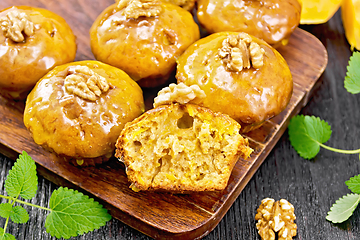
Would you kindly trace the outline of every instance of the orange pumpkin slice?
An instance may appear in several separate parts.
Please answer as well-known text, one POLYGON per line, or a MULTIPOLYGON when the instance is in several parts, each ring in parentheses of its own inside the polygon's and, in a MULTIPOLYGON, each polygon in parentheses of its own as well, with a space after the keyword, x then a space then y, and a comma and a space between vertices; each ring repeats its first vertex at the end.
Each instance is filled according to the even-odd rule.
POLYGON ((342 6, 341 6, 343 25, 344 25, 345 33, 347 39, 350 45, 352 50, 355 48, 359 50, 360 50, 360 0, 343 0, 342 6))
POLYGON ((299 0, 299 1, 302 5, 302 10, 301 15, 300 24, 321 24, 327 22, 335 13, 339 8, 342 1, 343 0, 299 0))

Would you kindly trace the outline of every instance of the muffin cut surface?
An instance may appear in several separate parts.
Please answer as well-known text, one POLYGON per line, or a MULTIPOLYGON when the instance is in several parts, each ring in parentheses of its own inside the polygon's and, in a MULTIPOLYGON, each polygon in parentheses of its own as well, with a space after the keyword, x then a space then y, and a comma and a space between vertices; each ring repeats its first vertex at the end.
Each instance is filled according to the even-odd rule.
POLYGON ((126 166, 126 171, 133 190, 161 190, 177 192, 196 191, 208 191, 221 190, 225 188, 234 165, 239 157, 247 158, 253 150, 248 145, 248 140, 243 138, 239 133, 240 126, 237 122, 226 115, 213 112, 206 108, 191 104, 182 105, 176 104, 159 106, 147 112, 125 126, 117 142, 116 157, 122 158, 126 166))

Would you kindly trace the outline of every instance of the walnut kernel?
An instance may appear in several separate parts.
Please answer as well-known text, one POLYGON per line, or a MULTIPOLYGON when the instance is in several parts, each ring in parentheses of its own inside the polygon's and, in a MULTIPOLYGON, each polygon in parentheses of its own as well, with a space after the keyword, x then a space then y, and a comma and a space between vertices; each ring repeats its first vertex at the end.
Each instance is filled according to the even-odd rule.
POLYGON ((252 66, 257 69, 263 67, 263 62, 264 50, 257 43, 253 42, 251 36, 245 33, 240 33, 236 36, 230 34, 222 43, 222 47, 219 49, 218 54, 219 57, 228 70, 233 71, 241 71, 245 68, 249 69, 252 66))
POLYGON ((107 92, 110 87, 108 83, 105 78, 96 73, 86 66, 76 66, 67 70, 69 75, 65 78, 64 85, 67 92, 71 94, 74 94, 82 98, 87 100, 94 101, 103 93, 107 92))
POLYGON ((254 68, 261 68, 263 65, 264 49, 261 48, 257 43, 251 42, 249 48, 251 59, 252 64, 254 68))
POLYGON ((121 9, 125 8, 123 12, 126 18, 132 18, 136 19, 142 16, 150 17, 154 17, 159 15, 161 11, 161 1, 159 0, 120 0, 117 5, 117 9, 121 9))
POLYGON ((6 14, 6 16, 1 18, 0 21, 0 26, 5 36, 9 38, 15 42, 20 42, 24 41, 25 37, 24 34, 28 36, 32 36, 34 34, 34 30, 35 28, 33 23, 30 18, 25 12, 21 12, 17 10, 13 10, 6 14))
POLYGON ((254 219, 258 221, 256 225, 259 234, 263 240, 275 240, 275 233, 278 232, 278 240, 291 240, 295 236, 297 231, 297 227, 294 221, 296 218, 293 205, 284 199, 275 202, 274 199, 268 198, 264 198, 259 207, 254 219))
POLYGON ((154 99, 154 107, 155 107, 166 104, 176 103, 185 104, 191 102, 195 102, 202 99, 206 97, 205 93, 198 85, 194 85, 188 86, 183 83, 177 84, 171 83, 168 88, 167 86, 158 92, 158 96, 154 99))

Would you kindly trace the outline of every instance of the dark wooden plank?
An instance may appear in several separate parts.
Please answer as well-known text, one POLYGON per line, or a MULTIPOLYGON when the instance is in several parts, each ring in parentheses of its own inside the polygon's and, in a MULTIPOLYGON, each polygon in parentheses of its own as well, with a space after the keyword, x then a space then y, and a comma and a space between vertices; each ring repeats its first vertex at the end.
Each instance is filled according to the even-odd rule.
MULTIPOLYGON (((29 152, 38 165, 39 172, 48 179, 58 184, 74 187, 99 199, 110 211, 112 215, 133 227, 151 236, 161 238, 175 238, 180 239, 204 236, 216 226, 273 148, 285 130, 290 116, 299 112, 308 100, 308 94, 313 88, 327 63, 327 56, 324 47, 316 38, 302 30, 297 29, 291 38, 289 45, 280 49, 280 51, 288 62, 293 75, 295 84, 293 97, 287 109, 273 120, 269 121, 260 129, 248 135, 255 150, 254 154, 247 160, 239 160, 235 167, 230 179, 228 187, 223 192, 209 193, 200 193, 188 195, 175 195, 163 193, 132 192, 129 188, 122 164, 115 160, 95 168, 78 168, 71 165, 54 155, 47 152, 35 144, 22 123, 22 115, 23 103, 16 103, 0 98, 0 140, 4 154, 13 159, 22 150, 29 152)), ((48 8, 64 17, 77 35, 78 49, 76 60, 93 59, 90 49, 88 31, 94 18, 106 7, 114 1, 72 1, 68 0, 58 1, 27 1, 17 0, 16 3, 48 8)), ((0 8, 11 6, 14 1, 4 0, 0 2, 0 8)), ((153 93, 146 93, 147 102, 151 105, 153 93)))

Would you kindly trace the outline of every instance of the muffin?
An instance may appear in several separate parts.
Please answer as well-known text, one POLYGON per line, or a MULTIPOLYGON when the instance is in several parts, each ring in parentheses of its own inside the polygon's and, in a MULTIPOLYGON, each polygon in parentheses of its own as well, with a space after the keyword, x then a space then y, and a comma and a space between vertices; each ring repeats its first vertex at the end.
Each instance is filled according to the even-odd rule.
POLYGON ((276 47, 278 46, 287 44, 289 37, 299 24, 301 12, 301 6, 298 0, 242 0, 230 2, 225 0, 197 0, 197 16, 200 24, 210 33, 225 31, 245 32, 259 38, 276 47))
POLYGON ((178 193, 198 191, 211 191, 222 190, 226 187, 233 168, 239 157, 246 158, 251 154, 252 150, 248 145, 248 140, 243 138, 239 133, 240 125, 228 116, 220 113, 215 113, 208 109, 191 103, 183 104, 176 103, 159 106, 146 112, 141 116, 133 121, 126 124, 119 137, 116 144, 116 156, 124 162, 128 179, 131 183, 130 187, 135 191, 148 190, 168 191, 178 193))
MULTIPOLYGON (((162 0, 160 1, 171 3, 173 4, 181 7, 188 11, 192 11, 195 6, 195 2, 197 1, 194 0, 162 0)), ((118 3, 121 0, 116 0, 114 1, 118 3)))
POLYGON ((285 109, 290 100, 292 94, 293 86, 292 76, 289 68, 283 57, 272 47, 264 41, 245 33, 229 32, 222 32, 213 34, 198 41, 189 47, 185 52, 178 60, 176 76, 178 83, 183 83, 188 86, 196 84, 205 92, 206 96, 199 104, 216 112, 222 112, 228 115, 240 123, 242 132, 247 132, 257 128, 263 124, 263 122, 278 114, 285 109))
POLYGON ((155 87, 163 84, 168 80, 176 65, 176 60, 185 50, 190 45, 194 42, 199 39, 199 29, 192 16, 189 12, 173 4, 160 2, 159 0, 123 0, 109 7, 100 14, 90 29, 91 43, 91 49, 96 59, 119 68, 123 70, 142 87, 155 87))
POLYGON ((28 93, 34 86, 39 79, 55 66, 70 62, 75 59, 76 51, 76 39, 71 29, 64 19, 51 11, 44 9, 26 6, 14 6, 0 11, 0 25, 1 29, 0 34, 0 94, 12 99, 25 99, 28 93))
POLYGON ((161 1, 171 3, 178 6, 179 6, 188 11, 192 11, 194 9, 196 0, 163 0, 161 1))
POLYGON ((106 161, 113 155, 116 141, 125 123, 133 120, 144 112, 144 102, 141 88, 126 73, 119 69, 97 61, 80 61, 58 66, 42 77, 27 97, 24 114, 24 123, 36 143, 77 165, 87 166, 106 161))

